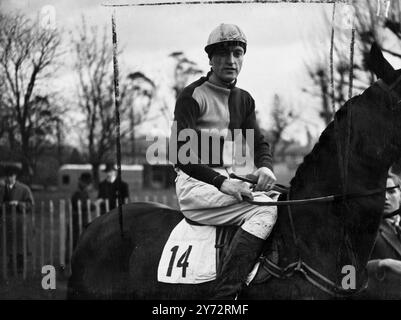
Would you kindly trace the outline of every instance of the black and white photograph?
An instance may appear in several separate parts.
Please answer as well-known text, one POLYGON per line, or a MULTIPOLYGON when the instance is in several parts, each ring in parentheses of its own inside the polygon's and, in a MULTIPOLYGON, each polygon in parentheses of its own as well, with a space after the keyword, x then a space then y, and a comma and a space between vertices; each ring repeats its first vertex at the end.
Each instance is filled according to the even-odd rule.
POLYGON ((401 0, 354 1, 281 0, 0 0, 0 300, 120 300, 143 301, 145 316, 161 319, 171 315, 175 318, 251 316, 253 302, 287 300, 400 300, 401 292, 401 0))

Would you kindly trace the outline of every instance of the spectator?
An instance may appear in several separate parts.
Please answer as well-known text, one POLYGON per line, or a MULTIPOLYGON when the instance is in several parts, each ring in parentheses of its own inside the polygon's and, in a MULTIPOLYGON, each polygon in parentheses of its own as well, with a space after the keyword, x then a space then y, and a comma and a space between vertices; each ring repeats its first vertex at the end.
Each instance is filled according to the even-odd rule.
MULTIPOLYGON (((382 220, 379 229, 375 245, 367 265, 369 277, 369 284, 368 291, 369 295, 374 295, 374 297, 384 299, 400 298, 401 288, 401 229, 398 223, 400 210, 401 192, 399 187, 394 189, 386 191, 386 196, 382 220)), ((389 174, 387 181, 387 187, 400 186, 400 180, 398 176, 394 174, 389 174)))
POLYGON ((92 212, 95 208, 94 204, 91 203, 89 209, 88 206, 88 200, 90 200, 90 192, 92 189, 92 177, 90 173, 82 173, 79 179, 78 184, 78 189, 73 194, 71 199, 72 205, 72 218, 73 240, 73 248, 75 248, 80 235, 79 224, 79 203, 80 201, 82 228, 84 228, 88 223, 88 209, 92 212))
MULTIPOLYGON (((99 185, 98 201, 101 206, 101 215, 107 212, 106 208, 105 201, 108 200, 109 206, 109 211, 115 208, 117 204, 118 195, 117 194, 118 189, 117 180, 117 166, 113 163, 107 163, 104 172, 107 174, 106 179, 102 181, 99 185)), ((121 195, 124 202, 129 201, 129 189, 128 184, 121 180, 121 195)))
MULTIPOLYGON (((7 248, 6 248, 9 258, 9 269, 13 264, 13 256, 12 252, 14 239, 13 238, 13 232, 12 213, 14 207, 16 211, 16 250, 16 260, 18 273, 22 271, 23 265, 23 210, 25 207, 27 215, 29 214, 34 203, 34 199, 30 187, 16 180, 19 173, 19 167, 11 165, 5 167, 5 180, 0 183, 0 205, 5 204, 5 208, 6 220, 6 234, 7 248)), ((30 219, 26 219, 25 223, 27 224, 30 219)), ((29 251, 28 246, 29 242, 27 242, 27 251, 29 251)))

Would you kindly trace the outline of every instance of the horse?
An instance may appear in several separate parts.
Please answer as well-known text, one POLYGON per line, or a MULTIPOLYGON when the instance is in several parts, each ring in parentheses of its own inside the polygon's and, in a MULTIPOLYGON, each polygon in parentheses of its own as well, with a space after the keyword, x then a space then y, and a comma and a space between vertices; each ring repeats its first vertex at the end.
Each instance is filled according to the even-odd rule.
MULTIPOLYGON (((379 47, 373 43, 367 66, 380 78, 363 92, 347 101, 336 113, 334 119, 322 133, 317 143, 298 168, 290 184, 290 192, 287 199, 282 195, 279 200, 294 200, 317 198, 335 194, 341 196, 335 201, 311 202, 300 205, 278 206, 278 219, 271 235, 266 241, 276 241, 279 257, 275 267, 278 271, 293 270, 285 276, 269 276, 267 281, 252 282, 242 290, 239 299, 329 299, 357 297, 367 284, 366 266, 378 229, 383 209, 387 174, 390 167, 401 155, 401 107, 398 102, 401 96, 401 69, 395 70, 384 58, 379 47), (350 265, 355 273, 354 286, 344 290, 342 283, 350 265), (354 197, 346 197, 350 194, 359 195, 354 197)), ((214 281, 197 284, 170 284, 157 282, 157 267, 164 245, 172 230, 183 218, 182 212, 160 204, 143 202, 124 205, 122 211, 124 224, 121 236, 117 209, 95 219, 82 234, 72 257, 71 274, 68 284, 68 299, 205 299, 213 296, 214 281)))

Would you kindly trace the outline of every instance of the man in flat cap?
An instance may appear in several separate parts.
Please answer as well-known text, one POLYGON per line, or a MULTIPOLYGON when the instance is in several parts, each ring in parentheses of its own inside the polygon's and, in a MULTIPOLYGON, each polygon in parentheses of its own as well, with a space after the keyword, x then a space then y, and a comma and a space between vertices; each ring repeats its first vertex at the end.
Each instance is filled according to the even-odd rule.
POLYGON ((7 242, 7 251, 9 258, 9 265, 12 265, 12 251, 14 238, 17 240, 16 249, 17 247, 17 267, 19 271, 22 269, 23 263, 23 246, 22 242, 23 238, 22 234, 23 226, 23 220, 22 215, 24 208, 26 213, 30 213, 30 209, 34 203, 34 199, 31 191, 29 187, 21 182, 17 181, 17 176, 20 171, 18 167, 14 165, 7 165, 5 168, 5 177, 4 181, 0 181, 0 205, 5 205, 7 242), (16 209, 16 237, 13 237, 12 211, 16 209))
MULTIPOLYGON (((117 193, 118 189, 117 180, 117 166, 113 163, 106 163, 105 169, 106 177, 99 185, 98 199, 100 200, 101 204, 101 214, 106 213, 105 201, 108 200, 109 206, 109 210, 116 208, 117 204, 118 197, 117 193)), ((121 196, 124 201, 129 200, 129 188, 127 183, 121 180, 121 196)))

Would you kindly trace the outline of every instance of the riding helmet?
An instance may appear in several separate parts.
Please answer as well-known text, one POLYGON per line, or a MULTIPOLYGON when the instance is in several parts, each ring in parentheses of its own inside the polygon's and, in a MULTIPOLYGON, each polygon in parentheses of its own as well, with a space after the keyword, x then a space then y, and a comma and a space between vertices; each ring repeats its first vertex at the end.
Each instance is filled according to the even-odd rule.
POLYGON ((233 24, 226 24, 222 23, 211 32, 208 39, 207 44, 204 49, 210 58, 213 51, 216 47, 222 44, 238 44, 244 49, 244 53, 246 52, 247 42, 246 36, 238 26, 233 24))

